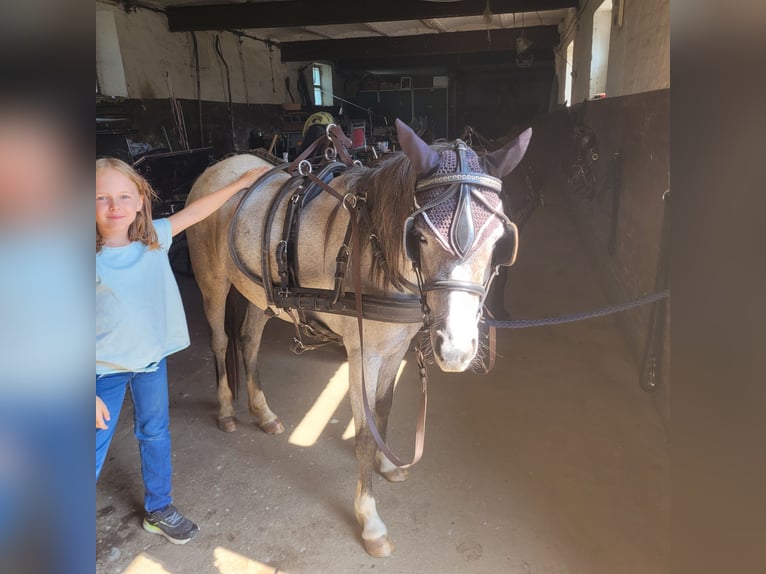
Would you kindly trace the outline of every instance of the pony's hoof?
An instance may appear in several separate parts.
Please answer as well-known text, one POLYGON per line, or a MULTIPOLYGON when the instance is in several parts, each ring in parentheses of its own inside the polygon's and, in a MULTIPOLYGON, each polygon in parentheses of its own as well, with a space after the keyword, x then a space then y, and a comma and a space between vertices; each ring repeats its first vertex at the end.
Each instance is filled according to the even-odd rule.
POLYGON ((259 426, 265 433, 270 435, 281 434, 285 431, 285 428, 279 419, 275 417, 275 419, 267 423, 259 424, 259 426))
POLYGON ((229 433, 237 430, 238 422, 235 416, 226 416, 218 419, 218 426, 221 431, 229 433))
POLYGON ((385 471, 381 471, 381 475, 389 482, 402 482, 408 479, 409 473, 407 469, 395 468, 396 469, 385 471))
POLYGON ((387 535, 382 536, 382 537, 372 540, 363 539, 364 548, 368 554, 374 557, 385 557, 390 556, 393 551, 394 547, 387 535))

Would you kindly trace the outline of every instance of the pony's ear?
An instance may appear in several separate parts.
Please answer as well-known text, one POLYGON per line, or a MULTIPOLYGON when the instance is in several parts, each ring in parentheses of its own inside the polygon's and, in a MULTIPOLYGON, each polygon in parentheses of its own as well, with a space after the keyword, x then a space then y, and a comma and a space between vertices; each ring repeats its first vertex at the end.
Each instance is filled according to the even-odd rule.
POLYGON ((437 152, 430 147, 410 128, 403 122, 397 118, 395 124, 399 143, 403 151, 410 161, 416 174, 420 176, 426 175, 435 169, 439 164, 439 156, 437 152))
POLYGON ((488 153, 481 158, 486 172, 496 177, 501 178, 510 173, 519 164, 527 149, 532 133, 532 128, 528 128, 508 144, 502 148, 494 152, 488 153))

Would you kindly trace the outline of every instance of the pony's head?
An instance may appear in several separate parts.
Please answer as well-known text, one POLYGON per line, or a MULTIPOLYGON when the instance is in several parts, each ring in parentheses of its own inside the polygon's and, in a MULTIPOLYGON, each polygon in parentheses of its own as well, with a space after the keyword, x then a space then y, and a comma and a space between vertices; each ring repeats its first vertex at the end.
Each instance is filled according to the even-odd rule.
POLYGON ((531 136, 530 128, 499 150, 480 157, 461 140, 448 144, 430 147, 402 122, 397 120, 396 124, 400 146, 409 160, 416 175, 413 211, 405 222, 404 239, 405 250, 417 274, 426 309, 426 318, 434 360, 444 372, 460 372, 466 370, 474 360, 479 349, 479 326, 486 294, 499 266, 514 263, 517 246, 517 229, 504 213, 500 193, 502 186, 501 178, 511 172, 522 159, 531 136))

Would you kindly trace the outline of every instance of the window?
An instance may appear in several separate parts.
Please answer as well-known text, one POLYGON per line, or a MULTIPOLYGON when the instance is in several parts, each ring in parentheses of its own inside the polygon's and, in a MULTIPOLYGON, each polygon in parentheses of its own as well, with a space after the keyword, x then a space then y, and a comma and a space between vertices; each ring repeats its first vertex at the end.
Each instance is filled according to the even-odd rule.
POLYGON ((564 96, 565 100, 564 102, 567 107, 572 105, 573 68, 574 48, 574 41, 570 41, 567 47, 566 52, 565 75, 565 91, 564 96))
POLYGON ((591 58, 589 98, 604 97, 606 89, 610 36, 612 21, 612 0, 604 0, 594 14, 591 58))
POLYGON ((321 68, 315 63, 312 67, 312 74, 313 94, 314 104, 322 106, 321 81, 321 68))
POLYGON ((321 106, 329 106, 333 105, 332 85, 332 69, 330 65, 315 63, 312 66, 312 81, 313 101, 314 105, 321 106))

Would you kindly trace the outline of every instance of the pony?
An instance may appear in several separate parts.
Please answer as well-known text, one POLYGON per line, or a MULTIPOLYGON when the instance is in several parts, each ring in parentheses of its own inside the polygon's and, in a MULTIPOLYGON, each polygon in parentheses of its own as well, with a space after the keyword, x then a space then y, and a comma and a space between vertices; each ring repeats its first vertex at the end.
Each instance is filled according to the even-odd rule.
MULTIPOLYGON (((521 161, 531 137, 531 128, 497 151, 479 156, 461 141, 428 145, 401 121, 395 121, 401 151, 387 155, 375 166, 353 166, 328 183, 331 193, 320 193, 301 208, 299 231, 294 242, 295 282, 303 288, 337 293, 338 249, 351 248, 351 262, 360 270, 353 286, 347 281, 341 289, 380 304, 377 312, 330 312, 345 306, 335 298, 325 308, 302 304, 300 298, 280 307, 274 298, 290 290, 278 247, 285 244, 284 228, 290 202, 281 190, 293 184, 290 175, 277 167, 244 195, 232 198, 214 214, 187 231, 191 261, 210 327, 218 379, 219 429, 230 432, 237 428, 226 364, 228 337, 225 329, 226 299, 232 285, 248 302, 239 333, 250 410, 266 434, 281 434, 285 427, 267 403, 258 375, 257 356, 265 324, 273 317, 330 333, 345 346, 349 365, 349 393, 355 426, 355 447, 359 474, 353 504, 364 548, 373 557, 389 556, 393 549, 386 525, 378 514, 371 486, 375 469, 391 483, 407 479, 407 465, 397 464, 379 446, 373 428, 384 442, 397 371, 414 337, 422 330, 428 355, 445 372, 464 372, 481 356, 479 327, 487 290, 500 265, 511 263, 516 251, 515 227, 502 210, 501 179, 521 161), (357 219, 359 239, 355 245, 348 239, 357 207, 364 205, 366 213, 357 219), (403 318, 394 311, 414 299, 416 311, 403 318), (272 283, 271 277, 280 277, 283 283, 272 283)), ((210 166, 196 181, 188 197, 188 203, 226 184, 247 170, 268 163, 254 155, 235 155, 210 166)))

